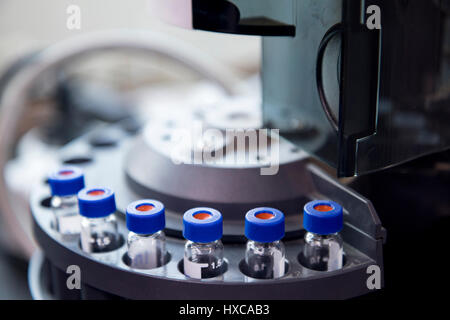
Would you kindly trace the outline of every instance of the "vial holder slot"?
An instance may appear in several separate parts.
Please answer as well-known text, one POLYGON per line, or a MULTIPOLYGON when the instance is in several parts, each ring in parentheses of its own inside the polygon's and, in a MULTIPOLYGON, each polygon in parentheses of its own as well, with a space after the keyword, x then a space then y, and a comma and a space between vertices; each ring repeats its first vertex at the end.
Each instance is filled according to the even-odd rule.
MULTIPOLYGON (((273 277, 273 273, 269 275, 262 272, 253 273, 246 262, 245 259, 242 259, 239 264, 239 270, 246 276, 252 279, 262 279, 267 280, 274 279, 273 277)), ((285 258, 284 265, 284 274, 280 277, 276 279, 278 279, 282 278, 289 274, 289 261, 285 258)))
MULTIPOLYGON (((305 268, 315 271, 326 272, 328 271, 326 267, 327 266, 323 264, 319 264, 311 265, 311 264, 305 257, 303 253, 303 246, 301 246, 301 250, 298 255, 297 258, 298 262, 305 268)), ((343 268, 345 268, 347 261, 346 255, 344 251, 343 258, 343 268)))
MULTIPOLYGON (((103 254, 105 254, 116 251, 125 246, 125 236, 119 233, 117 240, 113 243, 107 246, 106 248, 99 252, 85 253, 88 254, 100 256, 103 254)), ((81 240, 77 234, 76 237, 72 236, 72 239, 76 238, 78 242, 78 246, 81 251, 82 249, 81 240)), ((68 240, 69 238, 70 237, 63 236, 63 238, 68 240)))
MULTIPOLYGON (((170 252, 166 252, 166 253, 163 259, 163 264, 160 266, 153 268, 149 269, 147 268, 133 267, 131 261, 131 260, 127 252, 125 252, 122 257, 122 260, 124 264, 131 268, 138 270, 148 270, 155 269, 163 267, 168 264, 171 260, 171 256, 170 252)), ((145 258, 146 257, 142 258, 145 259, 145 258)))
MULTIPOLYGON (((212 273, 208 273, 202 272, 200 269, 201 275, 201 280, 207 280, 205 279, 215 280, 213 279, 219 280, 223 280, 223 275, 227 272, 228 268, 228 263, 226 258, 225 257, 221 266, 216 272, 212 273)), ((189 279, 189 276, 186 276, 184 268, 184 258, 178 262, 178 269, 180 273, 184 275, 189 279)))

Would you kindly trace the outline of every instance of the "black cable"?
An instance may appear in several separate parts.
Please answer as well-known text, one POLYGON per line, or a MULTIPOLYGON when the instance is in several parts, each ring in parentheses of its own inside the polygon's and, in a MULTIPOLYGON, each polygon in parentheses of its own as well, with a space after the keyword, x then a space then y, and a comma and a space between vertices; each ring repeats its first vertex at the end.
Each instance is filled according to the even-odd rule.
POLYGON ((338 121, 336 117, 333 113, 329 104, 326 98, 325 92, 323 86, 323 60, 328 43, 337 35, 342 33, 342 24, 338 23, 330 28, 325 34, 319 46, 316 63, 316 80, 317 88, 322 107, 328 120, 335 131, 338 132, 339 128, 338 121))

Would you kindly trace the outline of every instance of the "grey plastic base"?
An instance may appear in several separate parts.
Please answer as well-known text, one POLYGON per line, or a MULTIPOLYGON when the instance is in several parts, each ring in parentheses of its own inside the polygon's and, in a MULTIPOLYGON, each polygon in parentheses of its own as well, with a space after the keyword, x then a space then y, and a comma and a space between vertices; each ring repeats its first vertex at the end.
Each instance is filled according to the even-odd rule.
MULTIPOLYGON (((382 244, 386 235, 374 209, 369 201, 329 177, 321 170, 302 157, 302 166, 291 166, 297 170, 302 170, 301 175, 305 178, 298 183, 308 184, 305 193, 299 195, 299 203, 315 199, 330 199, 338 202, 345 208, 343 236, 346 264, 342 270, 331 272, 320 272, 307 269, 299 263, 298 258, 303 242, 302 238, 300 206, 297 214, 292 213, 287 216, 287 234, 284 240, 287 251, 288 272, 284 277, 274 280, 256 280, 244 275, 239 266, 244 256, 245 245, 242 225, 232 219, 225 219, 224 234, 225 255, 228 265, 227 271, 221 277, 202 280, 189 279, 180 271, 179 264, 183 257, 184 241, 180 236, 182 212, 171 210, 171 203, 166 201, 168 221, 167 226, 167 248, 170 254, 170 261, 163 267, 151 270, 133 270, 124 263, 123 257, 126 252, 126 244, 111 253, 88 255, 80 250, 78 236, 63 238, 51 228, 52 211, 48 208, 49 188, 44 183, 32 192, 30 206, 33 217, 35 237, 50 263, 50 281, 55 299, 100 299, 118 298, 141 299, 344 299, 369 294, 367 268, 373 264, 381 267, 381 281, 383 286, 382 244), (71 265, 80 266, 82 290, 66 290, 67 268, 71 265), (109 262, 102 262, 107 257, 109 262)), ((84 149, 92 161, 81 163, 89 186, 103 185, 112 187, 116 192, 119 210, 116 215, 119 222, 119 231, 125 240, 127 233, 122 209, 130 202, 147 196, 132 189, 124 171, 127 147, 135 141, 133 137, 117 135, 119 140, 115 147, 89 149, 88 137, 82 137, 62 150, 62 160, 82 158, 84 149)))
MULTIPOLYGON (((79 247, 79 241, 77 237, 69 240, 65 240, 50 228, 50 221, 51 213, 44 210, 35 213, 35 233, 37 239, 46 252, 47 257, 59 270, 67 270, 68 266, 75 265, 80 266, 82 282, 99 289, 123 297, 133 299, 291 299, 338 299, 354 297, 369 292, 366 285, 367 275, 366 271, 367 267, 378 263, 349 245, 345 243, 346 263, 342 270, 334 272, 320 272, 307 269, 298 262, 297 258, 302 246, 302 240, 286 242, 287 256, 289 265, 288 272, 283 278, 275 280, 257 280, 246 277, 238 268, 244 254, 244 245, 225 244, 225 251, 229 269, 220 277, 201 281, 189 279, 180 272, 178 265, 183 257, 184 241, 173 238, 168 238, 167 245, 168 250, 171 254, 171 259, 165 266, 151 270, 132 270, 121 260, 126 251, 125 245, 112 253, 90 256, 82 252, 79 247), (107 254, 111 259, 111 254, 117 258, 116 263, 103 263, 98 260, 107 254)), ((119 230, 124 236, 127 232, 122 222, 119 230)))

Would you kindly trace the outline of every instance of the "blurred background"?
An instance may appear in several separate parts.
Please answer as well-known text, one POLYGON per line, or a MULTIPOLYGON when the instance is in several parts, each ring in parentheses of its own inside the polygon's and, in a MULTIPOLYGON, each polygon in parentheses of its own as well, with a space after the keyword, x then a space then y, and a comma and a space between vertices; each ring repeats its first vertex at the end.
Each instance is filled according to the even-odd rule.
MULTIPOLYGON (((28 207, 28 196, 33 184, 41 182, 44 168, 49 168, 57 162, 55 152, 61 146, 80 135, 93 123, 102 122, 111 123, 146 111, 142 104, 130 103, 137 97, 157 95, 161 93, 188 97, 197 90, 210 92, 211 101, 224 93, 201 83, 203 79, 186 64, 175 63, 162 55, 137 55, 113 52, 99 54, 70 65, 61 72, 49 72, 30 92, 25 111, 12 132, 4 138, 12 154, 2 154, 5 158, 0 168, 4 183, 0 189, 0 299, 29 299, 26 273, 28 260, 34 249, 28 207), (105 92, 106 101, 96 101, 95 92, 105 92), (6 203, 13 204, 13 211, 6 203)), ((78 37, 91 33, 112 30, 117 33, 130 29, 153 33, 156 42, 169 39, 168 46, 183 57, 183 49, 188 48, 191 54, 200 53, 205 57, 204 62, 213 74, 226 74, 225 82, 243 83, 254 92, 259 92, 259 77, 261 39, 257 37, 241 36, 186 30, 170 26, 155 17, 151 1, 143 0, 124 1, 120 0, 43 0, 37 1, 15 0, 0 0, 0 95, 18 71, 32 61, 35 54, 48 47, 73 37, 78 37), (69 15, 66 11, 70 5, 77 5, 81 10, 81 29, 69 30, 66 25, 69 15)))

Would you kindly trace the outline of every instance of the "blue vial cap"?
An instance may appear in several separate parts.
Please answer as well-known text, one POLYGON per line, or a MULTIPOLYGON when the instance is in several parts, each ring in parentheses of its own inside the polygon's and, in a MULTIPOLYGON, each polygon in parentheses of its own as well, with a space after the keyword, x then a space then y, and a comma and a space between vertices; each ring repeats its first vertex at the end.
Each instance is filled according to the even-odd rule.
POLYGON ((85 217, 92 218, 100 218, 105 217, 115 212, 116 208, 114 192, 110 189, 101 187, 95 187, 93 188, 86 188, 81 190, 78 194, 78 201, 80 214, 85 217))
POLYGON ((304 206, 303 227, 308 231, 316 234, 323 235, 327 235, 339 232, 343 226, 343 210, 341 206, 337 203, 333 201, 325 200, 316 200, 308 203, 304 206))
POLYGON ((204 207, 197 208, 194 208, 186 211, 183 217, 183 236, 190 241, 201 243, 206 243, 218 240, 222 237, 223 229, 222 221, 223 221, 221 213, 215 209, 204 207))
POLYGON ((284 214, 277 209, 265 207, 251 209, 245 216, 245 235, 248 239, 259 242, 265 243, 277 241, 283 238, 285 233, 285 221, 284 214))
POLYGON ((48 177, 48 181, 50 186, 51 192, 53 196, 65 196, 76 195, 80 190, 84 188, 84 176, 82 170, 78 168, 70 166, 65 166, 52 173, 48 177))
POLYGON ((164 206, 161 202, 154 200, 147 199, 145 200, 140 200, 133 202, 129 204, 126 210, 126 221, 128 230, 138 234, 150 234, 155 233, 165 228, 165 210, 164 206))

